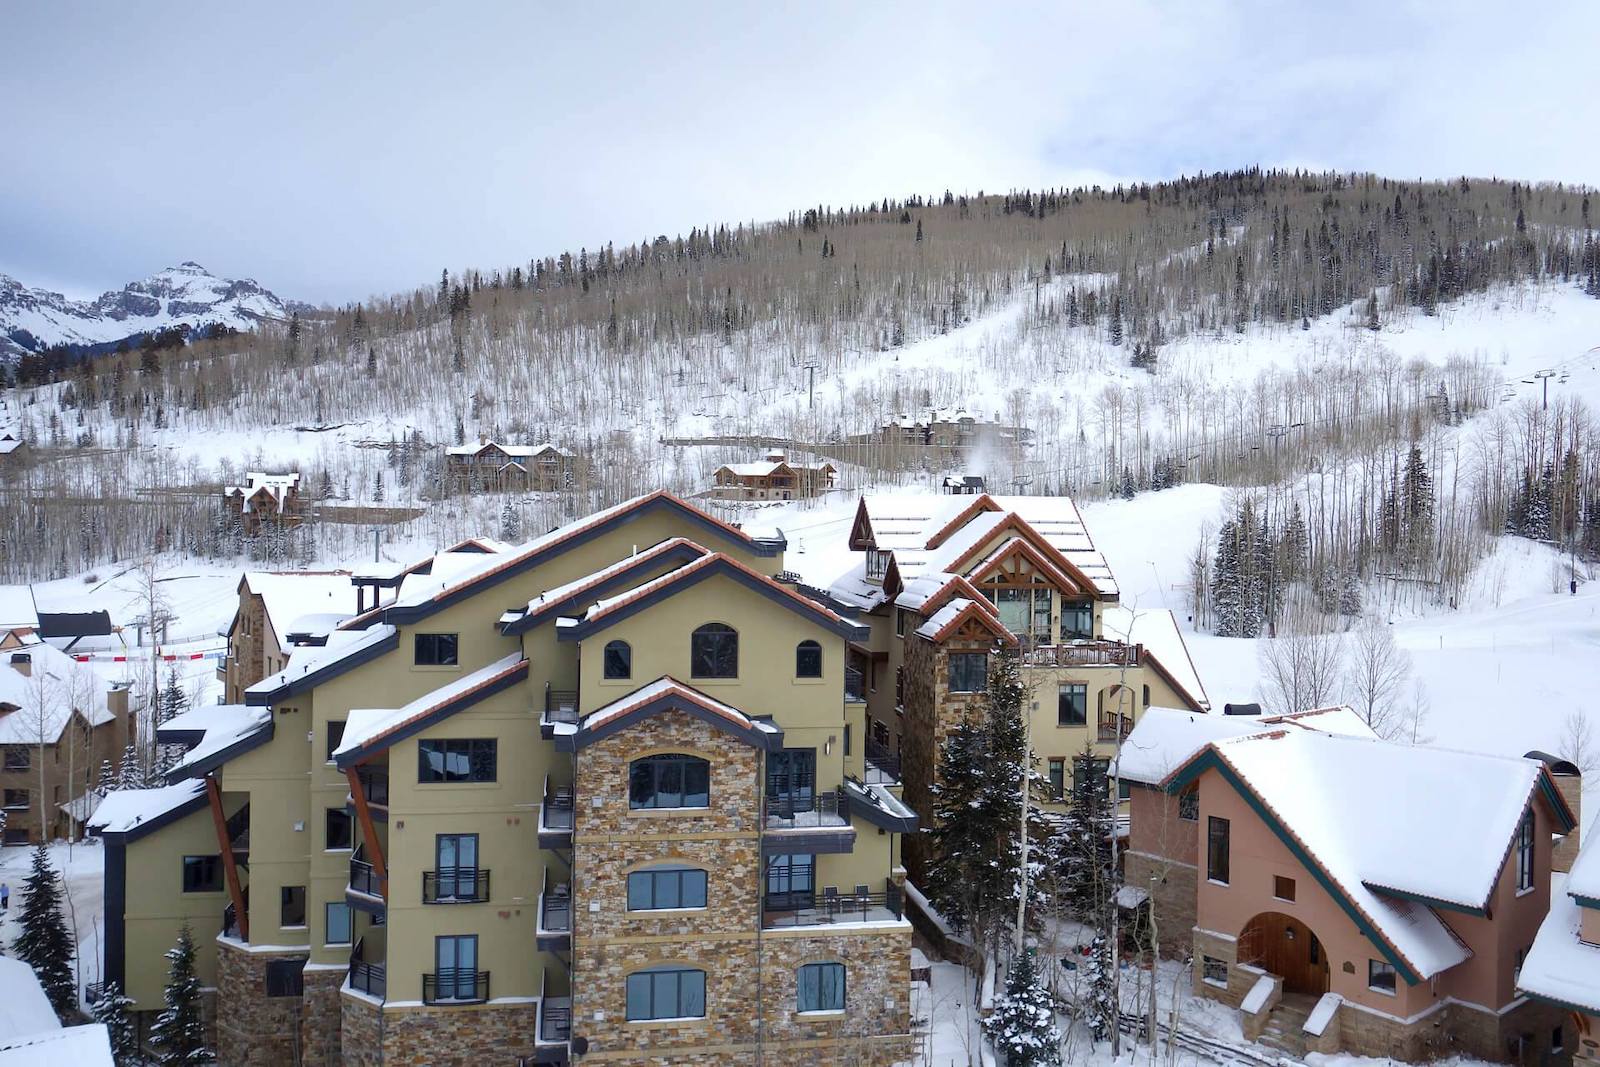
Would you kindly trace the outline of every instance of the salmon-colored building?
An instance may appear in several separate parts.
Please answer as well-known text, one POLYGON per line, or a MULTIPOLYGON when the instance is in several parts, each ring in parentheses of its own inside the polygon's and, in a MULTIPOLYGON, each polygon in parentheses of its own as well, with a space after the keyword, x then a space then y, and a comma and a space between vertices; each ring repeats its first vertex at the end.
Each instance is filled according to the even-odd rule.
POLYGON ((1563 1031, 1564 1051, 1571 1053, 1575 1067, 1600 1066, 1600 847, 1590 842, 1579 855, 1559 892, 1553 893, 1549 913, 1541 926, 1532 950, 1523 964, 1517 986, 1523 993, 1571 1013, 1563 1031))
MULTIPOLYGON (((1190 934, 1196 993, 1239 1007, 1245 1032, 1297 1054, 1338 1051, 1415 1060, 1457 1054, 1490 1060, 1541 1064, 1571 1041, 1560 1008, 1521 996, 1517 974, 1550 906, 1552 839, 1575 831, 1575 819, 1542 762, 1391 744, 1349 729, 1347 709, 1233 724, 1197 715, 1166 727, 1197 742, 1157 780, 1128 756, 1150 747, 1171 757, 1184 743, 1155 740, 1165 717, 1147 714, 1124 746, 1123 772, 1132 789, 1128 882, 1139 889, 1133 856, 1143 855, 1150 879, 1192 868, 1194 908, 1190 934), (1331 731, 1310 726, 1320 715, 1331 731)), ((1154 881, 1158 928, 1169 943, 1187 940, 1159 887, 1154 881)))

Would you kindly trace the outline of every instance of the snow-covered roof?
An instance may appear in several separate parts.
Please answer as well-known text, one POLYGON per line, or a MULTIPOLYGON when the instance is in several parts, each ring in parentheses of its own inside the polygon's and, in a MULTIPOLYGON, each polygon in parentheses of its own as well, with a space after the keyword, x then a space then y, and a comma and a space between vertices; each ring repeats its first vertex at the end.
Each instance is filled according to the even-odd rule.
POLYGON ((1123 742, 1120 759, 1113 764, 1112 772, 1119 770, 1121 778, 1149 785, 1160 785, 1210 743, 1292 727, 1366 738, 1377 736, 1353 709, 1342 706, 1268 717, 1232 716, 1151 705, 1144 712, 1123 742))
POLYGON ((526 670, 526 661, 519 650, 477 670, 464 675, 397 708, 366 708, 350 710, 340 744, 334 753, 335 758, 353 754, 421 719, 470 698, 476 693, 526 670))
POLYGON ((92 1023, 42 1032, 14 1035, 0 1028, 0 1067, 40 1067, 45 1064, 69 1064, 73 1067, 114 1067, 108 1031, 104 1024, 92 1023))
POLYGON ((742 711, 707 695, 667 675, 599 708, 583 718, 583 730, 592 730, 614 719, 618 718, 663 696, 674 695, 689 699, 735 724, 750 729, 753 720, 742 711))
POLYGON ((313 673, 334 666, 397 635, 396 627, 379 623, 364 630, 336 630, 329 633, 325 645, 294 648, 290 653, 289 661, 282 670, 259 681, 247 688, 247 695, 268 696, 288 685, 313 673))
MULTIPOLYGON (((1552 890, 1549 910, 1540 927, 1532 948, 1524 960, 1517 985, 1521 990, 1566 1006, 1581 1008, 1590 1014, 1600 1015, 1600 946, 1583 942, 1579 935, 1584 910, 1573 897, 1571 872, 1560 892, 1552 890)), ((1591 845, 1584 850, 1584 855, 1600 856, 1600 848, 1591 845)))
POLYGON ((632 567, 660 557, 676 549, 685 548, 702 556, 708 554, 708 550, 687 538, 675 537, 661 542, 643 551, 545 591, 528 601, 525 614, 535 614, 547 608, 558 604, 588 589, 599 585, 632 567))
MULTIPOLYGON (((304 632, 296 627, 297 621, 312 616, 334 616, 340 621, 354 613, 356 597, 349 572, 257 572, 245 572, 243 578, 247 591, 261 598, 267 619, 279 641, 284 642, 290 632, 304 632)), ((332 625, 316 632, 326 632, 332 625)))
POLYGON ((798 472, 821 473, 832 468, 832 464, 826 462, 810 465, 779 458, 753 462, 726 464, 719 468, 717 473, 727 472, 737 477, 764 477, 769 476, 783 468, 798 472))
POLYGON ((203 794, 206 788, 203 780, 189 779, 167 786, 144 789, 119 789, 108 793, 88 821, 87 826, 101 833, 125 833, 177 809, 203 794))
POLYGON ((97 809, 103 799, 103 795, 92 788, 69 801, 57 805, 58 810, 65 812, 74 823, 85 823, 97 809))
POLYGON ((1540 781, 1542 767, 1536 761, 1395 744, 1379 740, 1286 727, 1213 744, 1212 751, 1256 796, 1421 978, 1426 979, 1465 960, 1471 954, 1421 898, 1476 910, 1485 907, 1502 869, 1512 837, 1540 781))
POLYGON ((1568 894, 1593 900, 1600 900, 1600 846, 1592 845, 1582 850, 1567 874, 1564 891, 1568 894))
POLYGON ((514 445, 488 441, 480 443, 446 447, 446 454, 450 456, 472 456, 493 449, 513 458, 533 458, 548 454, 563 457, 573 457, 575 453, 549 442, 533 445, 514 445))
POLYGON ((1130 644, 1141 644, 1147 653, 1155 658, 1172 682, 1179 686, 1203 708, 1210 708, 1209 699, 1186 645, 1174 612, 1164 609, 1148 609, 1137 611, 1122 605, 1109 605, 1102 612, 1102 623, 1104 636, 1130 644))
POLYGON ((0 455, 4 455, 9 454, 18 450, 22 447, 23 442, 9 435, 0 436, 0 455))
POLYGON ((32 588, 27 585, 0 585, 0 631, 19 628, 38 628, 39 620, 32 588))
POLYGON ((109 694, 118 686, 99 675, 89 664, 81 663, 47 643, 35 642, 23 648, 0 651, 0 709, 11 705, 18 710, 0 712, 0 744, 28 743, 38 744, 42 735, 46 743, 52 743, 60 737, 74 709, 81 712, 90 726, 100 726, 115 719, 109 708, 109 694), (26 657, 30 673, 25 675, 13 665, 13 659, 26 657), (36 711, 42 691, 45 703, 43 722, 36 711))
POLYGON ((61 1025, 31 967, 18 959, 0 955, 0 1044, 14 1035, 29 1035, 59 1031, 61 1025))
POLYGON ((171 769, 175 776, 186 770, 204 764, 233 746, 253 736, 271 724, 271 707, 239 705, 210 705, 175 716, 158 727, 158 734, 202 732, 202 736, 171 769))
POLYGON ((243 486, 227 486, 224 490, 224 495, 240 497, 240 510, 246 514, 254 509, 253 498, 263 490, 269 494, 277 511, 282 512, 285 508, 288 496, 299 483, 300 477, 299 473, 285 473, 249 472, 246 479, 248 484, 243 486))

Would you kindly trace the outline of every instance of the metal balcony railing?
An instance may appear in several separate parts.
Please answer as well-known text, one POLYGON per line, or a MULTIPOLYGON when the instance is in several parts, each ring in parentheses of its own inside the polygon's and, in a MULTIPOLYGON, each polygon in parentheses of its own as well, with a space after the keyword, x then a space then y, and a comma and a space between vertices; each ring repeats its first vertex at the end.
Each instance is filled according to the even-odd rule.
POLYGON ((364 942, 359 940, 350 958, 349 971, 349 981, 352 988, 382 999, 386 994, 386 967, 384 963, 368 961, 363 958, 364 942))
POLYGON ((422 900, 424 904, 442 904, 484 902, 490 900, 490 871, 485 868, 444 868, 423 873, 422 900))
POLYGON ((576 690, 563 690, 551 688, 547 685, 545 691, 544 717, 549 722, 576 724, 579 720, 578 709, 578 694, 576 690))
POLYGON ((764 800, 764 826, 770 830, 849 826, 849 803, 842 790, 815 792, 808 790, 798 790, 780 794, 768 794, 764 800))
POLYGON ((866 698, 865 675, 860 669, 846 666, 845 671, 845 700, 852 702, 864 702, 866 698))
POLYGON ((573 790, 571 786, 553 786, 544 796, 541 808, 541 828, 546 830, 569 831, 573 829, 575 809, 573 790))
POLYGON ((451 968, 423 975, 423 1001, 427 1004, 454 1004, 481 1003, 489 1000, 490 972, 451 968))
POLYGON ((1133 728, 1133 721, 1131 717, 1106 715, 1098 721, 1098 740, 1104 742, 1112 742, 1127 738, 1133 728))
POLYGON ((382 880, 378 877, 372 864, 353 856, 349 865, 349 889, 374 897, 383 897, 382 880))
POLYGON ((239 934, 237 911, 233 904, 229 903, 224 909, 221 926, 221 934, 226 937, 237 938, 239 934))
POLYGON ((561 883, 547 889, 541 896, 539 920, 539 929, 556 933, 570 933, 572 926, 572 904, 569 884, 561 883))
POLYGON ((901 780, 901 763, 900 756, 881 744, 869 740, 865 747, 866 777, 868 784, 898 784, 901 780))
POLYGON ((358 778, 361 784, 363 794, 369 804, 387 808, 389 801, 389 777, 386 770, 363 767, 358 770, 358 778))
POLYGON ((1135 667, 1139 665, 1139 646, 1115 641, 1093 640, 1034 647, 1023 652, 1023 665, 1029 667, 1135 667))
POLYGON ((763 900, 763 926, 769 928, 896 920, 904 918, 903 891, 889 880, 882 891, 872 892, 865 886, 858 886, 852 891, 842 891, 830 888, 809 895, 788 893, 774 906, 763 900))
POLYGON ((570 997, 545 998, 540 1002, 538 1042, 544 1044, 564 1044, 569 1041, 571 1017, 570 997))

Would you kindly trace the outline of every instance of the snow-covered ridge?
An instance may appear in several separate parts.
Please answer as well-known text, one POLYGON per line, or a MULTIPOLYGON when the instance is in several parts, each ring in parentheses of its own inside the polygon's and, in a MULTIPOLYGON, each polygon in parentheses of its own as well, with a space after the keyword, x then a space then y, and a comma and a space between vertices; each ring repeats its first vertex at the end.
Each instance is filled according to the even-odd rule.
POLYGON ((221 324, 247 330, 263 320, 283 319, 305 305, 283 300, 251 279, 231 280, 217 277, 195 262, 187 261, 89 301, 74 301, 57 292, 27 286, 0 273, 0 359, 58 344, 104 344, 174 326, 221 324))

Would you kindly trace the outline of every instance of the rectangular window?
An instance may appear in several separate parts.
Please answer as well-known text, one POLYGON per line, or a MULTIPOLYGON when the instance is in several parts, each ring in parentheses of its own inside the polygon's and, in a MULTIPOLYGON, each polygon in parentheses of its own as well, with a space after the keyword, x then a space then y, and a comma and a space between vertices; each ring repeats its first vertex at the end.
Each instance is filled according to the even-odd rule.
POLYGON ((1551 1054, 1559 1054, 1563 1052, 1565 1043, 1564 1038, 1564 1028, 1560 1025, 1556 1025, 1551 1032, 1550 1045, 1550 1050, 1551 1054))
POLYGON ((629 805, 631 809, 687 808, 704 808, 709 806, 709 762, 701 758, 685 755, 668 754, 641 758, 629 764, 629 805))
POLYGON ((5 747, 3 769, 9 771, 28 770, 31 766, 31 759, 28 747, 21 745, 11 745, 5 747))
POLYGON ((497 780, 497 740, 490 739, 452 739, 424 740, 419 742, 419 783, 482 782, 493 782, 497 780))
POLYGON ((987 653, 952 653, 949 657, 949 692, 954 693, 973 693, 983 691, 987 684, 987 653))
POLYGON ((1053 758, 1048 761, 1048 773, 1050 794, 1053 799, 1060 800, 1064 798, 1065 782, 1065 760, 1061 758, 1053 758))
POLYGON ((435 899, 441 901, 478 899, 479 894, 478 880, 479 863, 478 834, 436 834, 435 899))
POLYGON ((701 1018, 705 1016, 705 973, 699 970, 662 967, 633 973, 626 978, 626 1012, 628 1021, 641 1021, 686 1018, 701 1018))
POLYGON ((1064 640, 1093 637, 1093 606, 1091 601, 1064 601, 1062 606, 1061 635, 1064 640))
POLYGON ((332 945, 350 944, 352 940, 352 918, 350 906, 343 902, 330 902, 325 905, 325 944, 332 945))
POLYGON ((435 1000, 478 1000, 478 979, 477 958, 478 939, 476 935, 436 936, 435 1000))
POLYGON ((1223 960, 1208 956, 1202 956, 1202 963, 1203 968, 1202 975, 1204 982, 1226 987, 1228 980, 1228 964, 1223 960))
POLYGON ((221 857, 217 855, 189 855, 183 857, 182 888, 183 892, 218 892, 222 890, 222 876, 221 857))
POLYGON ((627 882, 628 910, 654 910, 706 908, 707 890, 707 871, 698 869, 686 868, 659 868, 629 873, 627 882))
POLYGON ((1534 885, 1534 820, 1532 810, 1525 813, 1519 825, 1517 837, 1518 888, 1519 892, 1531 889, 1534 885))
POLYGON ((1118 796, 1120 800, 1129 800, 1131 797, 1131 783, 1129 780, 1118 778, 1118 796))
POLYGON ((1086 726, 1087 700, 1087 686, 1081 683, 1066 683, 1058 685, 1058 726, 1086 726))
POLYGON ((1371 990, 1392 995, 1396 994, 1396 972, 1393 966, 1386 962, 1373 959, 1369 959, 1369 969, 1368 985, 1371 990))
POLYGON ((768 910, 787 911, 811 906, 815 892, 815 856, 808 854, 775 855, 768 859, 766 877, 766 906, 768 910))
POLYGON ((907 609, 896 609, 896 635, 903 638, 907 629, 908 613, 907 609))
POLYGON ((843 728, 843 754, 848 758, 852 753, 852 724, 846 723, 843 728))
POLYGON ((1199 801, 1197 788, 1191 787, 1180 793, 1178 800, 1178 811, 1180 819, 1188 821, 1198 821, 1199 815, 1199 801))
POLYGON ((1208 879, 1217 883, 1228 884, 1230 875, 1229 866, 1230 827, 1229 820, 1213 816, 1208 819, 1208 840, 1207 861, 1208 879))
POLYGON ((344 721, 330 721, 327 726, 326 762, 333 762, 334 753, 341 743, 346 724, 344 721))
POLYGON ((766 779, 766 799, 769 813, 780 818, 791 818, 797 813, 813 811, 816 805, 816 749, 800 749, 796 748, 770 753, 767 758, 766 779))
POLYGON ((353 820, 349 813, 340 808, 328 808, 325 814, 325 850, 348 850, 353 848, 353 820))
POLYGON ((303 969, 305 961, 301 959, 286 959, 284 960, 272 960, 267 963, 265 975, 266 995, 270 997, 301 997, 303 993, 303 969))
POLYGON ((454 666, 458 664, 458 635, 453 633, 419 633, 414 636, 414 665, 437 666, 454 666))
POLYGON ((1296 898, 1296 885, 1294 879, 1282 876, 1274 876, 1274 897, 1278 899, 1293 902, 1296 898))
POLYGON ((1520 979, 1520 974, 1527 955, 1530 949, 1526 948, 1519 948, 1515 954, 1513 970, 1513 984, 1516 984, 1520 979))
POLYGON ((801 1012, 834 1011, 843 1011, 845 1007, 846 970, 842 964, 833 962, 802 964, 797 973, 797 1010, 801 1012))
POLYGON ((29 791, 25 789, 6 788, 3 794, 3 807, 9 809, 26 809, 29 805, 29 791))
POLYGON ((280 927, 297 928, 306 926, 306 886, 281 886, 280 891, 280 927))

